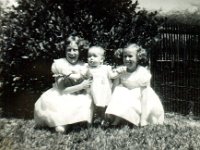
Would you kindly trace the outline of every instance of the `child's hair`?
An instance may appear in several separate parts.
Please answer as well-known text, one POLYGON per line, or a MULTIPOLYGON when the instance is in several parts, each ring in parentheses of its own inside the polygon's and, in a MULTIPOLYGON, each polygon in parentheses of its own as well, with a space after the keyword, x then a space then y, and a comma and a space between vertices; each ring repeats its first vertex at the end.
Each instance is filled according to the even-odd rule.
POLYGON ((94 49, 99 49, 101 51, 103 58, 105 54, 105 50, 100 46, 93 46, 89 48, 89 50, 92 49, 96 48, 94 49))
POLYGON ((90 45, 89 41, 85 40, 82 38, 78 36, 69 36, 67 39, 65 45, 66 43, 66 47, 65 50, 66 50, 71 47, 71 46, 76 44, 78 50, 79 49, 80 51, 84 50, 87 50, 88 49, 90 45))
POLYGON ((65 52, 69 49, 75 46, 79 51, 80 54, 79 55, 80 61, 86 62, 87 58, 87 50, 88 50, 90 46, 90 42, 78 36, 69 36, 65 41, 65 52))
POLYGON ((115 56, 118 58, 122 58, 123 52, 125 49, 131 49, 133 48, 137 50, 136 52, 137 52, 136 56, 137 55, 138 64, 144 66, 150 65, 149 64, 148 54, 146 50, 140 46, 134 43, 132 44, 130 44, 126 47, 124 49, 120 48, 115 51, 115 56))

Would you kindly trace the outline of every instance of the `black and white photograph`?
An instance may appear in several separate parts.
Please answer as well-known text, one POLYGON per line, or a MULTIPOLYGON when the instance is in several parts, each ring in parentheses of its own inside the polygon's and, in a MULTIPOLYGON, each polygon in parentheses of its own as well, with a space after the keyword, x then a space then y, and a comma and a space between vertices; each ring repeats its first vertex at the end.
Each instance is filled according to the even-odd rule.
POLYGON ((200 144, 200 10, 200 0, 56 0, 0 0, 0 150, 200 150, 200 144))

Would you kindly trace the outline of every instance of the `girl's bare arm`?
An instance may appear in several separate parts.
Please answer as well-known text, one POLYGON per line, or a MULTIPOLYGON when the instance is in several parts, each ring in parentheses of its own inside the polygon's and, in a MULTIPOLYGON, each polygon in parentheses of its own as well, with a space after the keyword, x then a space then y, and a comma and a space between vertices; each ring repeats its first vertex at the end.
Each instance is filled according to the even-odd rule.
POLYGON ((119 67, 110 71, 109 74, 110 79, 115 79, 119 77, 121 77, 119 76, 126 72, 126 67, 122 66, 120 67, 119 67))
POLYGON ((89 88, 92 82, 92 80, 88 79, 89 80, 84 80, 84 81, 77 85, 72 86, 68 87, 67 87, 63 90, 62 91, 63 94, 68 94, 73 93, 79 91, 83 89, 85 89, 89 88))

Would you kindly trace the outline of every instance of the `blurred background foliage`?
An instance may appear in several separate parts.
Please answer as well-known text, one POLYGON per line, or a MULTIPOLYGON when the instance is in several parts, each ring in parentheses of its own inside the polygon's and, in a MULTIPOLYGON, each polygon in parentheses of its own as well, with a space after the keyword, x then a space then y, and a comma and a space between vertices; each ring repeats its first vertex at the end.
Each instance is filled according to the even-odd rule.
MULTIPOLYGON (((89 41, 93 45, 99 45, 106 49, 107 55, 106 62, 114 64, 118 64, 122 61, 114 58, 113 53, 119 48, 123 47, 129 43, 135 42, 150 50, 154 44, 158 41, 159 37, 158 35, 160 26, 162 25, 163 21, 161 17, 157 17, 157 12, 149 12, 143 9, 138 9, 138 1, 132 2, 132 0, 56 0, 18 0, 18 6, 7 12, 1 11, 0 47, 1 80, 3 83, 4 98, 8 98, 12 94, 17 92, 28 91, 32 93, 39 93, 51 87, 53 80, 51 76, 50 67, 54 59, 64 57, 64 52, 66 39, 71 35, 77 35, 89 41)), ((85 61, 86 59, 87 53, 86 50, 81 58, 85 61)))
POLYGON ((197 10, 192 12, 188 10, 182 11, 172 11, 166 14, 162 14, 167 18, 166 21, 167 23, 174 24, 183 24, 188 25, 199 26, 200 24, 200 8, 198 9, 197 10))

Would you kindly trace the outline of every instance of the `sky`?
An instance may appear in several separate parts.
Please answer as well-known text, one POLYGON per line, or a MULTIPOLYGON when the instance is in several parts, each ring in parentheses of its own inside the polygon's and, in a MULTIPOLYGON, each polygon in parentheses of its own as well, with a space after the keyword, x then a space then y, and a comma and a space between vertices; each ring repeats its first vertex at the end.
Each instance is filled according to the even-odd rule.
POLYGON ((200 10, 200 0, 138 0, 139 4, 140 7, 145 8, 148 10, 160 10, 164 13, 166 13, 174 11, 182 11, 187 10, 191 12, 193 12, 199 10, 200 10))
MULTIPOLYGON (((139 4, 140 7, 149 10, 161 10, 161 12, 166 13, 174 11, 182 11, 187 10, 191 12, 198 10, 200 11, 200 0, 138 0, 139 4)), ((2 2, 5 7, 7 5, 10 6, 13 4, 16 4, 15 1, 16 0, 0 0, 0 2, 2 2)), ((134 1, 136 0, 132 0, 134 1)))

